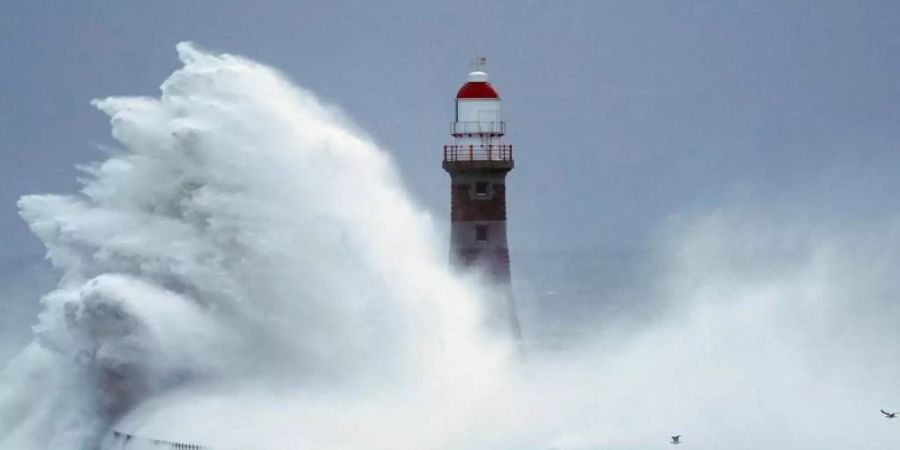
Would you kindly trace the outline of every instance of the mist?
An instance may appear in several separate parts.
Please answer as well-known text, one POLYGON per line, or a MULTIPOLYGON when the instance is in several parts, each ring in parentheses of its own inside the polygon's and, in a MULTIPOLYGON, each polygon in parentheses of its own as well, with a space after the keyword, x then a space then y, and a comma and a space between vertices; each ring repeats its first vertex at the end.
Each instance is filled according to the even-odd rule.
POLYGON ((20 214, 43 243, 60 277, 57 288, 43 296, 33 342, 7 364, 0 381, 0 447, 20 449, 114 449, 127 445, 112 432, 218 448, 639 449, 667 447, 670 435, 683 434, 684 445, 697 449, 896 448, 900 441, 896 423, 884 419, 877 410, 900 404, 895 341, 899 222, 892 218, 825 220, 811 213, 753 204, 690 211, 660 223, 645 255, 623 261, 618 296, 596 288, 591 270, 576 278, 564 272, 552 283, 583 287, 593 301, 615 306, 584 320, 562 346, 547 346, 537 324, 543 319, 533 304, 547 286, 514 274, 527 316, 524 347, 483 327, 482 308, 490 293, 476 273, 451 273, 441 226, 410 198, 387 153, 342 113, 270 68, 243 57, 209 52, 184 42, 177 47, 183 65, 163 83, 160 98, 112 97, 93 102, 109 118, 117 145, 103 161, 82 166, 81 192, 65 195, 31 195, 19 200, 20 214))

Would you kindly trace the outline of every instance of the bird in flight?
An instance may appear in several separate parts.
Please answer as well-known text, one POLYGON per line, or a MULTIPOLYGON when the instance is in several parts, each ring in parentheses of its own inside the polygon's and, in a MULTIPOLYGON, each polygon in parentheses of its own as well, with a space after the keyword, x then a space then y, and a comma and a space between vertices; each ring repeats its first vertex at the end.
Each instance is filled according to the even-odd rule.
POLYGON ((671 437, 671 439, 672 439, 670 443, 674 445, 676 445, 681 443, 680 439, 681 437, 681 435, 676 435, 671 437))
POLYGON ((882 409, 881 408, 881 413, 888 419, 895 419, 898 413, 897 412, 893 413, 890 413, 882 409))

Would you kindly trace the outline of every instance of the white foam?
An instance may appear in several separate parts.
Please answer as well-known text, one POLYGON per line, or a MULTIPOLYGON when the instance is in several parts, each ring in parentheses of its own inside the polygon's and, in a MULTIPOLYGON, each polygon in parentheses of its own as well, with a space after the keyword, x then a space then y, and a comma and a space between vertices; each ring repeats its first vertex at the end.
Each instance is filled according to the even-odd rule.
MULTIPOLYGON (((93 103, 111 117, 112 133, 122 150, 104 162, 87 166, 82 194, 27 196, 20 201, 22 215, 47 246, 52 262, 65 274, 58 290, 47 295, 37 338, 40 353, 67 381, 22 379, 6 385, 9 404, 31 403, 29 388, 39 381, 55 412, 34 405, 22 420, 0 422, 0 442, 25 442, 28 434, 38 449, 69 430, 78 429, 82 439, 95 439, 109 424, 101 414, 84 414, 84 410, 120 411, 178 386, 274 378, 292 386, 391 384, 410 378, 464 376, 482 363, 477 355, 507 351, 500 339, 495 348, 482 342, 475 291, 450 273, 428 215, 411 203, 385 154, 334 109, 319 102, 311 93, 294 87, 275 71, 240 57, 211 54, 184 43, 177 49, 184 65, 163 84, 161 98, 107 98, 93 103), (53 402, 73 384, 90 393, 77 401, 53 402)), ((10 377, 33 368, 29 360, 10 368, 10 377)))
POLYGON ((268 68, 240 57, 208 53, 184 43, 177 47, 184 65, 163 84, 161 98, 110 98, 94 103, 109 116, 122 151, 88 168, 81 194, 27 196, 19 202, 24 216, 64 275, 58 289, 46 295, 35 342, 9 364, 0 381, 0 449, 94 449, 111 427, 139 436, 225 448, 406 449, 640 449, 668 446, 669 435, 682 434, 684 445, 699 449, 896 449, 900 444, 895 424, 883 419, 877 409, 900 409, 896 331, 900 221, 831 226, 800 216, 771 218, 771 211, 739 209, 701 214, 669 227, 658 245, 660 257, 644 272, 641 303, 654 309, 635 331, 608 320, 595 338, 569 353, 534 357, 521 367, 507 362, 510 346, 480 329, 478 288, 446 270, 446 255, 427 215, 409 201, 386 155, 337 112, 268 68), (123 404, 127 407, 114 423, 109 413, 123 404))

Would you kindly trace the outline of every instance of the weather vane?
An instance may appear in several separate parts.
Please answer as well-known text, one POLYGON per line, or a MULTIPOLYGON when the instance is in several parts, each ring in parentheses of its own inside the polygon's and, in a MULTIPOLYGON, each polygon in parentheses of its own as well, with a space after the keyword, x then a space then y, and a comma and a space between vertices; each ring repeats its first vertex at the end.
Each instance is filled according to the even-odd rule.
POLYGON ((480 56, 474 60, 471 64, 472 67, 476 70, 481 71, 487 64, 487 58, 484 56, 480 56))

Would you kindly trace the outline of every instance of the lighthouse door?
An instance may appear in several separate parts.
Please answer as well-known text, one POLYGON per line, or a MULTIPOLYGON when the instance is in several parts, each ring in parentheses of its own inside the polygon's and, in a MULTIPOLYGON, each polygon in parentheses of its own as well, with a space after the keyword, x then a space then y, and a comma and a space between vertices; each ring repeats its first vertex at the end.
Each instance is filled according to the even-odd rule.
POLYGON ((499 120, 498 113, 500 112, 496 110, 478 110, 478 118, 479 122, 495 122, 499 120))
POLYGON ((478 122, 479 132, 486 133, 492 133, 497 131, 498 127, 499 115, 497 110, 478 110, 478 116, 479 124, 478 122))

